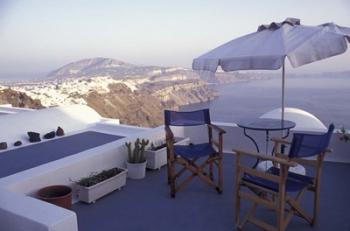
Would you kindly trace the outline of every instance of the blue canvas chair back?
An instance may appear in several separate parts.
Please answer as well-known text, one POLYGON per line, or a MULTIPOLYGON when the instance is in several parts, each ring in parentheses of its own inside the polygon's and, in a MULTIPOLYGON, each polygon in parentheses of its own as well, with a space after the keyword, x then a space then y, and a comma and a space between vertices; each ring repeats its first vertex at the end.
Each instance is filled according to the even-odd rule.
POLYGON ((168 126, 195 126, 199 125, 210 124, 211 123, 209 109, 203 109, 201 110, 194 111, 188 112, 179 112, 175 111, 165 110, 164 117, 165 115, 165 125, 168 126))
POLYGON ((323 153, 327 148, 329 146, 330 140, 334 130, 334 126, 335 125, 331 124, 328 129, 328 131, 324 134, 318 135, 310 134, 294 133, 293 138, 291 146, 289 153, 289 157, 292 158, 298 158, 314 156, 323 153))

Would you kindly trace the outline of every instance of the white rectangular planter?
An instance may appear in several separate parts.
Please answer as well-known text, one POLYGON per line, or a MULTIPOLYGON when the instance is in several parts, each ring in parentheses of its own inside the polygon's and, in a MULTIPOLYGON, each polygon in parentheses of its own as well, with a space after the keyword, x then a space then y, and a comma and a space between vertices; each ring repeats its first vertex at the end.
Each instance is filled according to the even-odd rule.
MULTIPOLYGON (((147 165, 146 167, 150 169, 159 169, 163 166, 167 164, 167 152, 166 147, 160 149, 155 151, 149 150, 145 150, 145 156, 147 161, 147 165)), ((190 143, 190 140, 187 136, 187 138, 180 138, 180 140, 179 141, 174 144, 176 145, 181 145, 181 144, 185 145, 190 143)))
POLYGON ((108 194, 117 189, 121 189, 126 183, 127 171, 126 169, 123 169, 123 171, 116 175, 104 181, 89 187, 85 187, 83 186, 77 185, 77 189, 78 195, 79 200, 88 203, 93 203, 98 199, 108 194))

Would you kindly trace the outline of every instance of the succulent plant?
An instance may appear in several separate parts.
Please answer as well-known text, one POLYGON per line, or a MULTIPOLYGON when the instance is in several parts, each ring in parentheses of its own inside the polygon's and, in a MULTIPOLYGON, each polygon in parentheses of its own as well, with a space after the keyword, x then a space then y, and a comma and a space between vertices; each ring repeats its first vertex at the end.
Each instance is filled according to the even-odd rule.
POLYGON ((128 162, 131 163, 142 163, 146 161, 144 153, 146 147, 149 143, 149 140, 142 139, 141 142, 139 138, 138 137, 134 143, 133 148, 131 142, 126 142, 125 144, 128 150, 128 162))
POLYGON ((84 177, 77 181, 72 181, 79 185, 86 187, 89 187, 99 183, 108 179, 122 172, 124 170, 117 168, 111 168, 113 169, 104 170, 98 173, 91 173, 90 176, 84 177))

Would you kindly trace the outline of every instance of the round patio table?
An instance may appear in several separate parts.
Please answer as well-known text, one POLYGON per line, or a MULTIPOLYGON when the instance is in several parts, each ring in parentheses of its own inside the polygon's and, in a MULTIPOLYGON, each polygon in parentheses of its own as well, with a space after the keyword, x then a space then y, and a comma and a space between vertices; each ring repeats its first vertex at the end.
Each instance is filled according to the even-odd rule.
MULTIPOLYGON (((279 119, 257 118, 258 119, 253 119, 240 121, 237 125, 242 128, 243 128, 244 134, 244 135, 252 141, 255 146, 258 153, 260 153, 260 151, 259 147, 257 143, 252 136, 251 136, 247 134, 247 130, 264 131, 265 131, 266 144, 265 149, 266 147, 266 155, 268 152, 268 148, 270 136, 269 135, 270 131, 287 131, 287 134, 282 137, 283 139, 289 136, 290 130, 296 126, 297 125, 293 122, 288 120, 283 120, 279 119)), ((255 169, 259 162, 259 158, 253 166, 255 169)))

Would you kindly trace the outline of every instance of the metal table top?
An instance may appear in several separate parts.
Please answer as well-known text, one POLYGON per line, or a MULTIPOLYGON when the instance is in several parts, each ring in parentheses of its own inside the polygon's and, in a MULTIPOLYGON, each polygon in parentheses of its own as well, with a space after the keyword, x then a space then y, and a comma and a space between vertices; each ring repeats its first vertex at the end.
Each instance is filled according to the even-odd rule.
POLYGON ((288 120, 284 120, 282 124, 282 119, 274 119, 256 118, 258 119, 240 121, 237 125, 240 127, 245 129, 270 131, 287 130, 288 128, 288 130, 295 127, 297 125, 293 122, 288 120))

